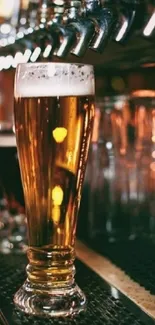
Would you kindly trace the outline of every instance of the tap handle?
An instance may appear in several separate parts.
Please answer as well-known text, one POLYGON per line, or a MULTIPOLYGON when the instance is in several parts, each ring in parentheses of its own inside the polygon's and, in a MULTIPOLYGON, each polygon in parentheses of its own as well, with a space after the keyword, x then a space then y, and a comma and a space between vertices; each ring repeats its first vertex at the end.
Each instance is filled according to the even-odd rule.
POLYGON ((53 29, 54 35, 58 35, 57 36, 53 38, 56 39, 56 38, 59 40, 53 54, 58 57, 61 58, 62 58, 66 57, 70 50, 74 44, 76 40, 75 32, 74 31, 72 27, 71 29, 71 26, 56 25, 58 26, 53 26, 53 29))
POLYGON ((95 30, 95 26, 92 20, 87 18, 83 18, 85 19, 81 19, 72 22, 68 25, 74 29, 76 36, 76 43, 72 50, 71 49, 71 54, 75 55, 79 57, 85 56, 84 55, 85 53, 91 40, 95 30))
POLYGON ((120 13, 120 18, 117 25, 115 32, 113 37, 116 42, 121 42, 123 43, 126 39, 127 41, 127 36, 129 36, 132 30, 133 24, 135 20, 136 15, 136 11, 134 10, 130 11, 122 10, 121 15, 120 13))
POLYGON ((114 40, 118 42, 122 42, 126 41, 135 29, 141 28, 144 22, 144 17, 145 17, 144 13, 145 9, 145 4, 143 0, 131 0, 133 1, 126 0, 122 0, 121 3, 122 5, 120 9, 120 13, 118 23, 115 32, 114 36, 114 40))
POLYGON ((97 52, 102 53, 108 40, 109 40, 112 34, 116 24, 117 15, 113 8, 106 8, 106 7, 101 9, 100 14, 97 13, 96 18, 95 16, 91 19, 95 22, 96 26, 96 32, 94 37, 89 47, 93 50, 97 52))

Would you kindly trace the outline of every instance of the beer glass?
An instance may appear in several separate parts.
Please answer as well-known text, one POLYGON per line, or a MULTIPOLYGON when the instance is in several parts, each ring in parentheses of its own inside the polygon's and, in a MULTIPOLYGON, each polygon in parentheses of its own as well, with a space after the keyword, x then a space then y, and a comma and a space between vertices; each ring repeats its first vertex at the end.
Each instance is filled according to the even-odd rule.
POLYGON ((27 280, 15 295, 14 302, 19 308, 27 313, 42 316, 65 316, 78 313, 84 309, 86 304, 86 299, 80 288, 76 284, 74 279, 75 271, 74 263, 75 255, 75 238, 77 219, 85 170, 94 114, 94 76, 93 67, 89 65, 62 63, 37 63, 33 64, 20 64, 17 69, 15 80, 15 104, 14 108, 17 145, 25 200, 28 227, 29 247, 27 252, 29 263, 27 267, 27 280))

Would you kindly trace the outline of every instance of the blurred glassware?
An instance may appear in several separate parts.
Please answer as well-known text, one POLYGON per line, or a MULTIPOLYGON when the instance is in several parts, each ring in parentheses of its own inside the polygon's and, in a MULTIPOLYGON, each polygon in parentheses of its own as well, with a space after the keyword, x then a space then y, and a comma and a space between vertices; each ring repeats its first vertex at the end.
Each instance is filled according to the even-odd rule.
POLYGON ((25 251, 26 245, 26 230, 23 193, 21 182, 20 173, 17 154, 15 134, 14 133, 13 104, 14 97, 13 96, 13 92, 14 70, 0 72, 0 251, 4 253, 15 252, 21 252, 25 251))
MULTIPOLYGON (((32 32, 37 23, 38 15, 39 0, 1 0, 0 3, 0 48, 5 47, 10 44, 10 49, 7 56, 8 62, 13 60, 12 54, 14 53, 12 46, 17 39, 23 39, 24 35, 32 32)), ((25 59, 21 57, 20 47, 18 45, 16 51, 18 55, 18 59, 23 60, 25 59)), ((6 65, 4 65, 4 69, 8 69, 11 65, 8 68, 6 63, 6 65)), ((27 41, 27 50, 29 45, 27 41)), ((4 59, 2 55, 1 60, 4 59)), ((14 62, 13 65, 14 68, 14 62)))
POLYGON ((7 206, 7 201, 5 197, 4 189, 3 188, 1 183, 0 186, 0 252, 8 253, 8 239, 10 232, 10 215, 7 206))
POLYGON ((25 252, 26 248, 26 224, 23 191, 21 181, 17 152, 15 134, 10 131, 10 133, 3 130, 0 134, 0 157, 1 155, 0 164, 0 179, 2 186, 3 191, 1 195, 0 206, 1 209, 0 218, 1 227, 0 232, 0 251, 4 253, 12 252, 17 253, 25 252))
POLYGON ((8 71, 0 71, 0 132, 9 133, 13 128, 14 121, 13 116, 13 100, 14 102, 13 94, 14 74, 14 69, 12 69, 8 71))
POLYGON ((132 240, 142 236, 154 236, 155 230, 155 92, 142 90, 134 93, 130 96, 119 96, 107 97, 97 100, 94 127, 84 187, 84 201, 88 200, 88 207, 87 236, 93 238, 102 235, 111 242, 128 239, 132 240))
POLYGON ((140 210, 139 219, 142 218, 141 215, 142 213, 145 230, 143 234, 148 234, 154 241, 155 237, 155 91, 147 89, 143 89, 135 91, 131 95, 131 99, 130 101, 135 111, 136 137, 135 150, 136 148, 136 160, 138 173, 139 185, 138 197, 140 202, 140 210))
POLYGON ((16 29, 18 22, 18 17, 20 9, 20 0, 1 0, 0 3, 0 46, 4 46, 8 44, 8 40, 10 43, 12 39, 13 41, 16 33, 16 29))

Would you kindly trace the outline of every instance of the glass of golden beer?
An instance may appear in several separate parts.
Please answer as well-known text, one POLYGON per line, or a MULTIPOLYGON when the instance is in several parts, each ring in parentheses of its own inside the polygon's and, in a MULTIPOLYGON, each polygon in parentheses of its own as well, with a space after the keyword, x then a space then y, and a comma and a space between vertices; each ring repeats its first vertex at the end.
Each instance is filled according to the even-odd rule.
POLYGON ((27 273, 27 280, 15 295, 14 302, 20 309, 29 314, 48 317, 73 315, 85 309, 86 303, 85 295, 77 285, 74 278, 75 272, 74 262, 75 258, 75 239, 77 219, 85 170, 94 115, 94 74, 93 67, 89 65, 62 63, 32 63, 28 64, 20 64, 17 69, 15 79, 15 102, 14 111, 17 145, 25 202, 28 228, 29 246, 27 253, 29 263, 26 269, 27 273))

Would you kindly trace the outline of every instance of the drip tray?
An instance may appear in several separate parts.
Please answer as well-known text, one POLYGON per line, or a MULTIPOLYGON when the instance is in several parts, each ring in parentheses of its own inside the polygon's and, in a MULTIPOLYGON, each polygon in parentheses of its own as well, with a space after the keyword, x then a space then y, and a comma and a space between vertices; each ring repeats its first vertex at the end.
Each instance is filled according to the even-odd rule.
POLYGON ((52 325, 77 325, 90 325, 88 324, 97 325, 144 325, 155 324, 153 320, 144 313, 135 305, 121 294, 118 290, 111 286, 77 259, 76 264, 76 271, 77 269, 76 278, 77 282, 86 294, 88 302, 88 306, 86 312, 80 314, 72 319, 71 318, 63 319, 46 319, 38 318, 26 315, 18 311, 13 304, 13 296, 14 294, 22 284, 26 277, 25 268, 27 261, 25 256, 14 256, 12 255, 8 256, 0 255, 0 307, 9 324, 10 325, 52 325))
POLYGON ((153 295, 155 295, 155 243, 149 239, 145 238, 132 241, 129 241, 109 243, 104 240, 103 236, 99 236, 93 239, 89 239, 85 240, 88 246, 103 256, 106 257, 116 265, 128 275, 128 276, 147 290, 153 295))

